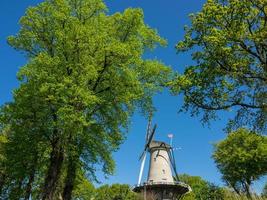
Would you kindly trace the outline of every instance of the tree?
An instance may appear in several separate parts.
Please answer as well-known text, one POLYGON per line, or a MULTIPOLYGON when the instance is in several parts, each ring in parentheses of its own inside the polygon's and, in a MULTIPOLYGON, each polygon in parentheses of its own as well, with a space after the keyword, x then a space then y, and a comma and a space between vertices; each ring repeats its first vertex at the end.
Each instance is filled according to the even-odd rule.
POLYGON ((182 93, 184 97, 183 111, 189 111, 194 115, 198 115, 203 112, 202 121, 207 122, 217 118, 217 111, 222 110, 228 111, 232 110, 236 112, 234 119, 230 120, 228 124, 228 129, 236 129, 236 127, 248 126, 264 133, 266 131, 267 113, 267 107, 266 103, 267 95, 267 45, 266 41, 267 33, 267 17, 266 0, 208 0, 205 4, 203 8, 199 13, 191 15, 191 27, 185 27, 185 35, 184 40, 179 42, 176 47, 178 52, 192 51, 192 57, 195 62, 195 64, 186 68, 183 74, 177 75, 170 85, 174 94, 182 93))
POLYGON ((218 168, 223 175, 223 179, 227 185, 231 187, 239 194, 245 193, 248 197, 252 197, 251 190, 251 185, 253 181, 257 180, 262 176, 267 174, 267 137, 265 136, 259 135, 246 129, 242 128, 236 131, 229 134, 225 140, 221 141, 215 145, 215 150, 213 156, 218 168))
POLYGON ((192 176, 185 174, 181 174, 183 175, 179 175, 179 179, 183 182, 187 184, 192 188, 192 192, 189 193, 185 195, 184 200, 195 200, 210 199, 223 200, 224 198, 224 190, 218 186, 217 186, 202 179, 201 177, 197 176, 192 176))
POLYGON ((126 9, 123 13, 107 14, 105 4, 100 0, 47 0, 35 7, 30 7, 20 21, 21 28, 17 35, 8 38, 9 45, 27 54, 28 63, 20 69, 18 75, 21 85, 14 93, 14 101, 3 107, 1 114, 4 119, 1 123, 1 127, 10 127, 10 133, 7 137, 10 142, 6 150, 8 157, 14 164, 21 163, 20 170, 25 162, 27 171, 13 177, 12 172, 16 171, 11 166, 10 178, 12 183, 18 179, 18 183, 16 187, 22 193, 15 193, 21 197, 25 194, 26 182, 32 189, 28 193, 36 199, 56 199, 61 196, 64 200, 71 200, 77 177, 77 173, 81 171, 92 180, 96 179, 95 175, 96 167, 102 166, 103 172, 108 175, 114 171, 115 164, 112 158, 112 152, 117 150, 124 139, 132 113, 137 109, 147 113, 153 111, 152 98, 155 93, 161 90, 165 82, 168 81, 171 70, 156 60, 145 60, 141 57, 146 50, 152 50, 158 45, 165 45, 165 40, 159 37, 156 32, 144 23, 142 9, 126 9), (20 152, 17 157, 11 158, 11 154, 16 151, 20 152), (24 162, 20 162, 25 154, 29 155, 24 162))
POLYGON ((95 200, 137 200, 138 198, 136 194, 130 189, 129 185, 121 184, 123 185, 118 184, 114 184, 110 186, 106 185, 99 187, 96 191, 96 193, 95 200))

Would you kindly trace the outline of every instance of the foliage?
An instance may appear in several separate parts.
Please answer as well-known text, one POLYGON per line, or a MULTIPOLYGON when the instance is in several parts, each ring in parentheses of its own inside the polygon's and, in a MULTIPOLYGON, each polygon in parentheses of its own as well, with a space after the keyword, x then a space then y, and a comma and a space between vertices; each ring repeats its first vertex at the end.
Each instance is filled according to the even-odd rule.
POLYGON ((96 191, 96 193, 95 200, 136 200, 138 199, 137 194, 133 192, 129 186, 130 185, 126 185, 114 184, 110 186, 106 185, 99 187, 96 191))
POLYGON ((187 184, 191 187, 192 190, 193 191, 185 195, 184 200, 195 200, 210 199, 223 200, 224 198, 224 193, 223 189, 215 185, 204 180, 200 177, 196 176, 192 176, 185 174, 179 176, 179 179, 183 182, 187 184))
POLYGON ((6 136, 6 134, 5 136, 2 132, 0 135, 0 174, 3 174, 4 173, 3 168, 3 166, 2 166, 5 161, 4 145, 8 142, 6 136))
POLYGON ((94 187, 88 180, 84 179, 77 184, 77 186, 74 191, 73 200, 93 200, 91 199, 98 200, 138 200, 140 199, 137 194, 132 191, 129 185, 123 184, 102 185, 98 188, 94 188, 94 187))
POLYGON ((259 179, 259 178, 267 173, 267 137, 265 136, 259 135, 246 129, 242 128, 236 131, 229 134, 225 140, 221 141, 215 145, 215 150, 213 156, 218 168, 223 175, 223 179, 227 185, 233 188, 239 195, 243 192, 250 196, 251 196, 250 186, 252 182, 259 179))
POLYGON ((4 184, 6 177, 6 156, 4 151, 4 147, 7 142, 8 142, 7 139, 5 132, 2 130, 1 129, 0 136, 0 195, 4 189, 4 184))
MULTIPOLYGON (((37 111, 38 105, 31 93, 29 91, 26 98, 16 98, 19 96, 14 96, 16 103, 9 103, 2 108, 1 118, 2 134, 6 137, 6 141, 2 146, 5 159, 1 167, 4 167, 4 174, 5 174, 3 190, 0 194, 0 198, 14 199, 18 199, 21 197, 28 198, 33 188, 33 183, 35 179, 35 187, 38 187, 40 183, 40 179, 44 176, 45 163, 49 162, 47 149, 49 142, 44 140, 43 124, 40 120, 42 119, 35 116, 41 114, 41 113, 37 111), (25 108, 25 105, 30 104, 25 108)), ((25 90, 22 89, 20 94, 17 90, 17 95, 21 95, 25 90)))
POLYGON ((242 200, 265 200, 267 199, 261 196, 257 196, 259 195, 254 194, 253 197, 247 197, 246 195, 242 194, 239 195, 231 190, 227 188, 225 188, 224 191, 224 200, 231 200, 235 199, 242 200))
POLYGON ((174 94, 181 93, 184 95, 184 102, 183 111, 190 111, 192 115, 200 115, 204 110, 202 120, 204 123, 217 118, 217 110, 236 111, 236 117, 228 122, 228 129, 232 130, 245 125, 262 132, 266 134, 267 110, 266 100, 267 98, 267 58, 266 60, 267 50, 266 42, 267 34, 267 0, 208 0, 205 4, 200 12, 191 15, 191 26, 185 27, 185 32, 184 40, 179 42, 176 47, 178 52, 193 50, 192 57, 196 64, 185 68, 184 74, 180 74, 174 79, 170 85, 174 94))
POLYGON ((112 158, 112 152, 117 150, 125 138, 130 118, 133 112, 138 109, 145 113, 153 111, 152 98, 155 93, 161 90, 164 83, 168 81, 171 70, 156 60, 144 60, 142 56, 146 50, 152 50, 158 45, 165 45, 165 40, 159 37, 156 32, 144 23, 142 9, 126 9, 123 13, 107 14, 105 4, 100 0, 47 0, 34 7, 30 7, 20 21, 21 28, 17 35, 8 38, 9 45, 25 53, 28 58, 28 63, 19 70, 18 77, 21 83, 19 88, 14 91, 14 101, 7 104, 1 109, 1 127, 5 129, 9 128, 8 141, 5 148, 5 155, 8 161, 8 180, 5 184, 10 199, 22 198, 32 195, 34 199, 53 199, 62 198, 66 200, 71 198, 78 174, 82 172, 92 180, 96 180, 95 172, 97 168, 101 167, 103 172, 108 175, 113 173, 115 164, 112 158), (17 194, 11 198, 10 194, 17 194))
POLYGON ((88 181, 85 177, 82 177, 79 181, 79 182, 76 186, 73 192, 73 196, 72 199, 75 200, 92 200, 94 198, 96 191, 96 190, 92 183, 88 181))

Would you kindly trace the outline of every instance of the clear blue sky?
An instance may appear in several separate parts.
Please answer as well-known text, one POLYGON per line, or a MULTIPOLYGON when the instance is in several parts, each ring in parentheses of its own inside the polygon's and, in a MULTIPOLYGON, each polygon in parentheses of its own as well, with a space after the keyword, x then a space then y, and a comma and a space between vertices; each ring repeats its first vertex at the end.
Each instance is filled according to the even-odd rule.
MULTIPOLYGON (((223 131, 227 118, 225 113, 221 113, 221 120, 212 123, 210 128, 201 125, 198 118, 192 118, 189 113, 182 114, 177 112, 182 104, 182 98, 169 95, 167 90, 154 98, 157 111, 153 120, 159 125, 156 134, 156 138, 168 141, 167 134, 171 133, 175 134, 173 143, 175 147, 181 147, 181 150, 175 151, 175 154, 178 173, 187 173, 191 175, 198 175, 209 181, 222 185, 220 178, 221 176, 211 158, 212 150, 212 143, 222 139, 226 136, 223 131)), ((149 53, 144 56, 157 58, 181 73, 186 66, 192 64, 190 54, 181 54, 177 55, 174 47, 177 42, 182 39, 184 33, 183 26, 190 23, 188 14, 199 11, 205 1, 203 0, 106 0, 110 13, 121 11, 129 7, 140 7, 144 10, 145 18, 145 22, 152 27, 157 29, 160 35, 168 40, 168 47, 158 49, 152 53, 149 53)), ((8 101, 12 100, 12 90, 19 86, 16 77, 16 73, 20 67, 24 65, 26 60, 21 53, 17 52, 8 46, 6 42, 7 36, 14 34, 19 30, 18 20, 24 14, 26 7, 38 4, 42 0, 1 0, 0 5, 0 20, 1 25, 0 36, 0 105, 8 101)), ((125 183, 133 185, 137 183, 138 176, 140 165, 138 158, 143 148, 145 131, 147 122, 140 114, 136 113, 133 117, 129 134, 127 139, 118 152, 114 153, 114 157, 117 165, 115 175, 106 179, 99 173, 100 180, 104 183, 125 183)), ((264 182, 260 181, 255 185, 258 189, 264 182)), ((143 175, 147 176, 147 170, 143 175)))

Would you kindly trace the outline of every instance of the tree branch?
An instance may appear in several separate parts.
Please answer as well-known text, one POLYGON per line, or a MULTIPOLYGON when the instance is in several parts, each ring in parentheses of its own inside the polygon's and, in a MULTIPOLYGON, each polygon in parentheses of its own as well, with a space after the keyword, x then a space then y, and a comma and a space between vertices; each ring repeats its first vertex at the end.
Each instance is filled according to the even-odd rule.
POLYGON ((96 89, 100 82, 104 73, 108 66, 106 53, 104 59, 104 64, 102 69, 99 73, 98 77, 93 87, 93 91, 96 91, 96 89))
POLYGON ((213 105, 203 104, 203 103, 198 101, 196 98, 192 98, 192 97, 186 94, 186 92, 184 92, 185 96, 190 99, 190 101, 198 107, 203 109, 206 110, 215 110, 213 111, 219 110, 223 110, 227 109, 231 107, 239 106, 248 108, 257 109, 263 109, 267 108, 267 105, 254 105, 241 102, 235 102, 225 105, 211 106, 213 105))

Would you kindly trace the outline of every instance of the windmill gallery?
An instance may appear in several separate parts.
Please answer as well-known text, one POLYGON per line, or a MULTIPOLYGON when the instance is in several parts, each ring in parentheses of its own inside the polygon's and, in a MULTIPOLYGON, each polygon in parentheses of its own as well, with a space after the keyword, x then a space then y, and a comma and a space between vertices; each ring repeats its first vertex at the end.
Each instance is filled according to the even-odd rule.
POLYGON ((133 190, 136 192, 141 194, 145 200, 178 200, 182 198, 185 194, 191 191, 190 186, 180 181, 177 173, 174 154, 173 148, 171 144, 170 145, 162 141, 157 141, 153 139, 156 131, 156 124, 151 130, 151 119, 149 121, 147 129, 144 149, 139 159, 141 162, 141 166, 137 185, 133 190), (142 183, 142 179, 147 153, 149 153, 150 157, 150 162, 149 166, 148 175, 146 181, 142 183))

